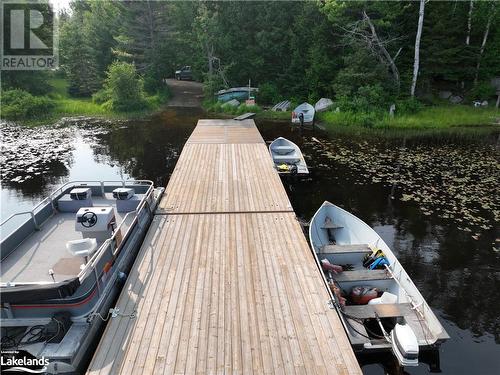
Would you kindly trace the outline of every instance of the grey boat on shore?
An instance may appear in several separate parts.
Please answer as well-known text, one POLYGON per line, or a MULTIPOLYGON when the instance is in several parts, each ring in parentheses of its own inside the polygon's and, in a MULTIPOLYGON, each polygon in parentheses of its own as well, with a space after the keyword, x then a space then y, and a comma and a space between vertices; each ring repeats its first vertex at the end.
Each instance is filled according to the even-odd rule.
POLYGON ((1 280, 0 287, 1 309, 1 340, 2 350, 19 351, 38 359, 43 358, 48 361, 42 372, 51 374, 78 373, 82 372, 105 321, 121 314, 113 305, 141 245, 164 189, 154 187, 152 181, 142 180, 125 181, 79 181, 66 183, 47 197, 30 211, 12 215, 1 223, 1 280))

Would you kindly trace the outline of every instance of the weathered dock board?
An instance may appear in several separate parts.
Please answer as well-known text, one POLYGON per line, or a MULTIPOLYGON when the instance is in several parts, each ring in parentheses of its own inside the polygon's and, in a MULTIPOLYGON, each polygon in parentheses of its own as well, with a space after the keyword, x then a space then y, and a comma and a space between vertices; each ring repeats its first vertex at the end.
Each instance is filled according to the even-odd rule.
POLYGON ((271 160, 265 144, 252 121, 236 121, 201 120, 183 150, 157 213, 117 303, 121 315, 110 320, 88 370, 89 374, 345 374, 362 374, 336 312, 327 306, 328 295, 305 238, 271 160), (208 144, 202 144, 202 134, 209 135, 208 144))

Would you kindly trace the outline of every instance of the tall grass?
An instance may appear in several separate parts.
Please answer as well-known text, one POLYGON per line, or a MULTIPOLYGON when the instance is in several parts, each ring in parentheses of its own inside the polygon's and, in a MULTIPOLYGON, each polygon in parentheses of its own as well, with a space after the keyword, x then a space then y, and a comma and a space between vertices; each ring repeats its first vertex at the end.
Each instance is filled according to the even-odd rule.
POLYGON ((233 115, 239 115, 250 112, 259 113, 263 110, 257 105, 251 105, 241 104, 238 106, 233 106, 217 101, 209 101, 204 103, 203 104, 204 108, 211 113, 219 113, 233 115))
POLYGON ((370 128, 390 128, 413 129, 440 129, 463 126, 480 126, 491 125, 498 122, 500 118, 499 112, 493 108, 476 108, 458 105, 456 106, 445 106, 429 107, 412 114, 403 114, 390 117, 389 115, 375 112, 365 113, 343 112, 327 112, 318 114, 318 120, 328 127, 337 126, 358 126, 370 128))
POLYGON ((144 108, 138 110, 127 112, 119 112, 113 111, 110 107, 95 102, 90 98, 85 98, 71 97, 68 93, 68 82, 62 78, 54 78, 49 81, 52 87, 50 95, 55 103, 55 109, 52 117, 55 118, 63 116, 100 116, 114 118, 135 118, 149 114, 159 109, 168 99, 169 95, 167 91, 159 92, 153 95, 146 96, 144 108))
POLYGON ((56 104, 55 111, 54 109, 55 114, 72 116, 70 115, 84 115, 88 116, 99 115, 99 116, 112 114, 112 112, 101 105, 94 103, 91 99, 69 98, 63 99, 55 99, 56 104))

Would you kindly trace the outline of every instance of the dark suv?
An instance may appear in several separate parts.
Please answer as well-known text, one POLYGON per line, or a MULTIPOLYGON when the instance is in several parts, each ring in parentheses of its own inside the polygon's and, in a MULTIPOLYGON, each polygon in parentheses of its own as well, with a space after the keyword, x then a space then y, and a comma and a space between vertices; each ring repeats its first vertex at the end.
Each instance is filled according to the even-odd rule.
POLYGON ((190 66, 185 66, 180 69, 175 71, 175 78, 178 80, 191 80, 193 79, 192 75, 192 71, 190 66))

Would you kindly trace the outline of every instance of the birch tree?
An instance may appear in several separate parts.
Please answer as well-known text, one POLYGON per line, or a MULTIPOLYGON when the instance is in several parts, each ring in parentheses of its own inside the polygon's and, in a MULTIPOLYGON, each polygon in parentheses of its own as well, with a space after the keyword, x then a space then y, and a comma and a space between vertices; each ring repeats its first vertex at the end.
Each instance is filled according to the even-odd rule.
POLYGON ((478 56, 477 61, 474 79, 474 86, 476 86, 478 82, 479 71, 481 62, 482 55, 483 55, 488 38, 492 21, 495 15, 496 11, 494 2, 492 2, 487 22, 483 36, 481 45, 478 56))
POLYGON ((473 0, 470 0, 469 5, 468 17, 467 28, 466 39, 465 43, 467 47, 468 46, 470 45, 470 39, 472 23, 472 16, 474 5, 473 0))
POLYGON ((415 42, 415 53, 414 58, 413 77, 411 87, 411 92, 410 90, 411 97, 415 97, 415 92, 417 81, 419 69, 420 55, 419 57, 420 49, 420 43, 422 32, 424 18, 425 6, 425 0, 420 0, 419 18, 417 32, 415 42))
MULTIPOLYGON (((472 16, 474 5, 473 0, 470 0, 469 5, 468 17, 467 22, 467 30, 465 44, 467 48, 470 44, 470 40, 472 24, 472 16)), ((465 86, 465 83, 462 79, 461 86, 463 90, 465 86)))

